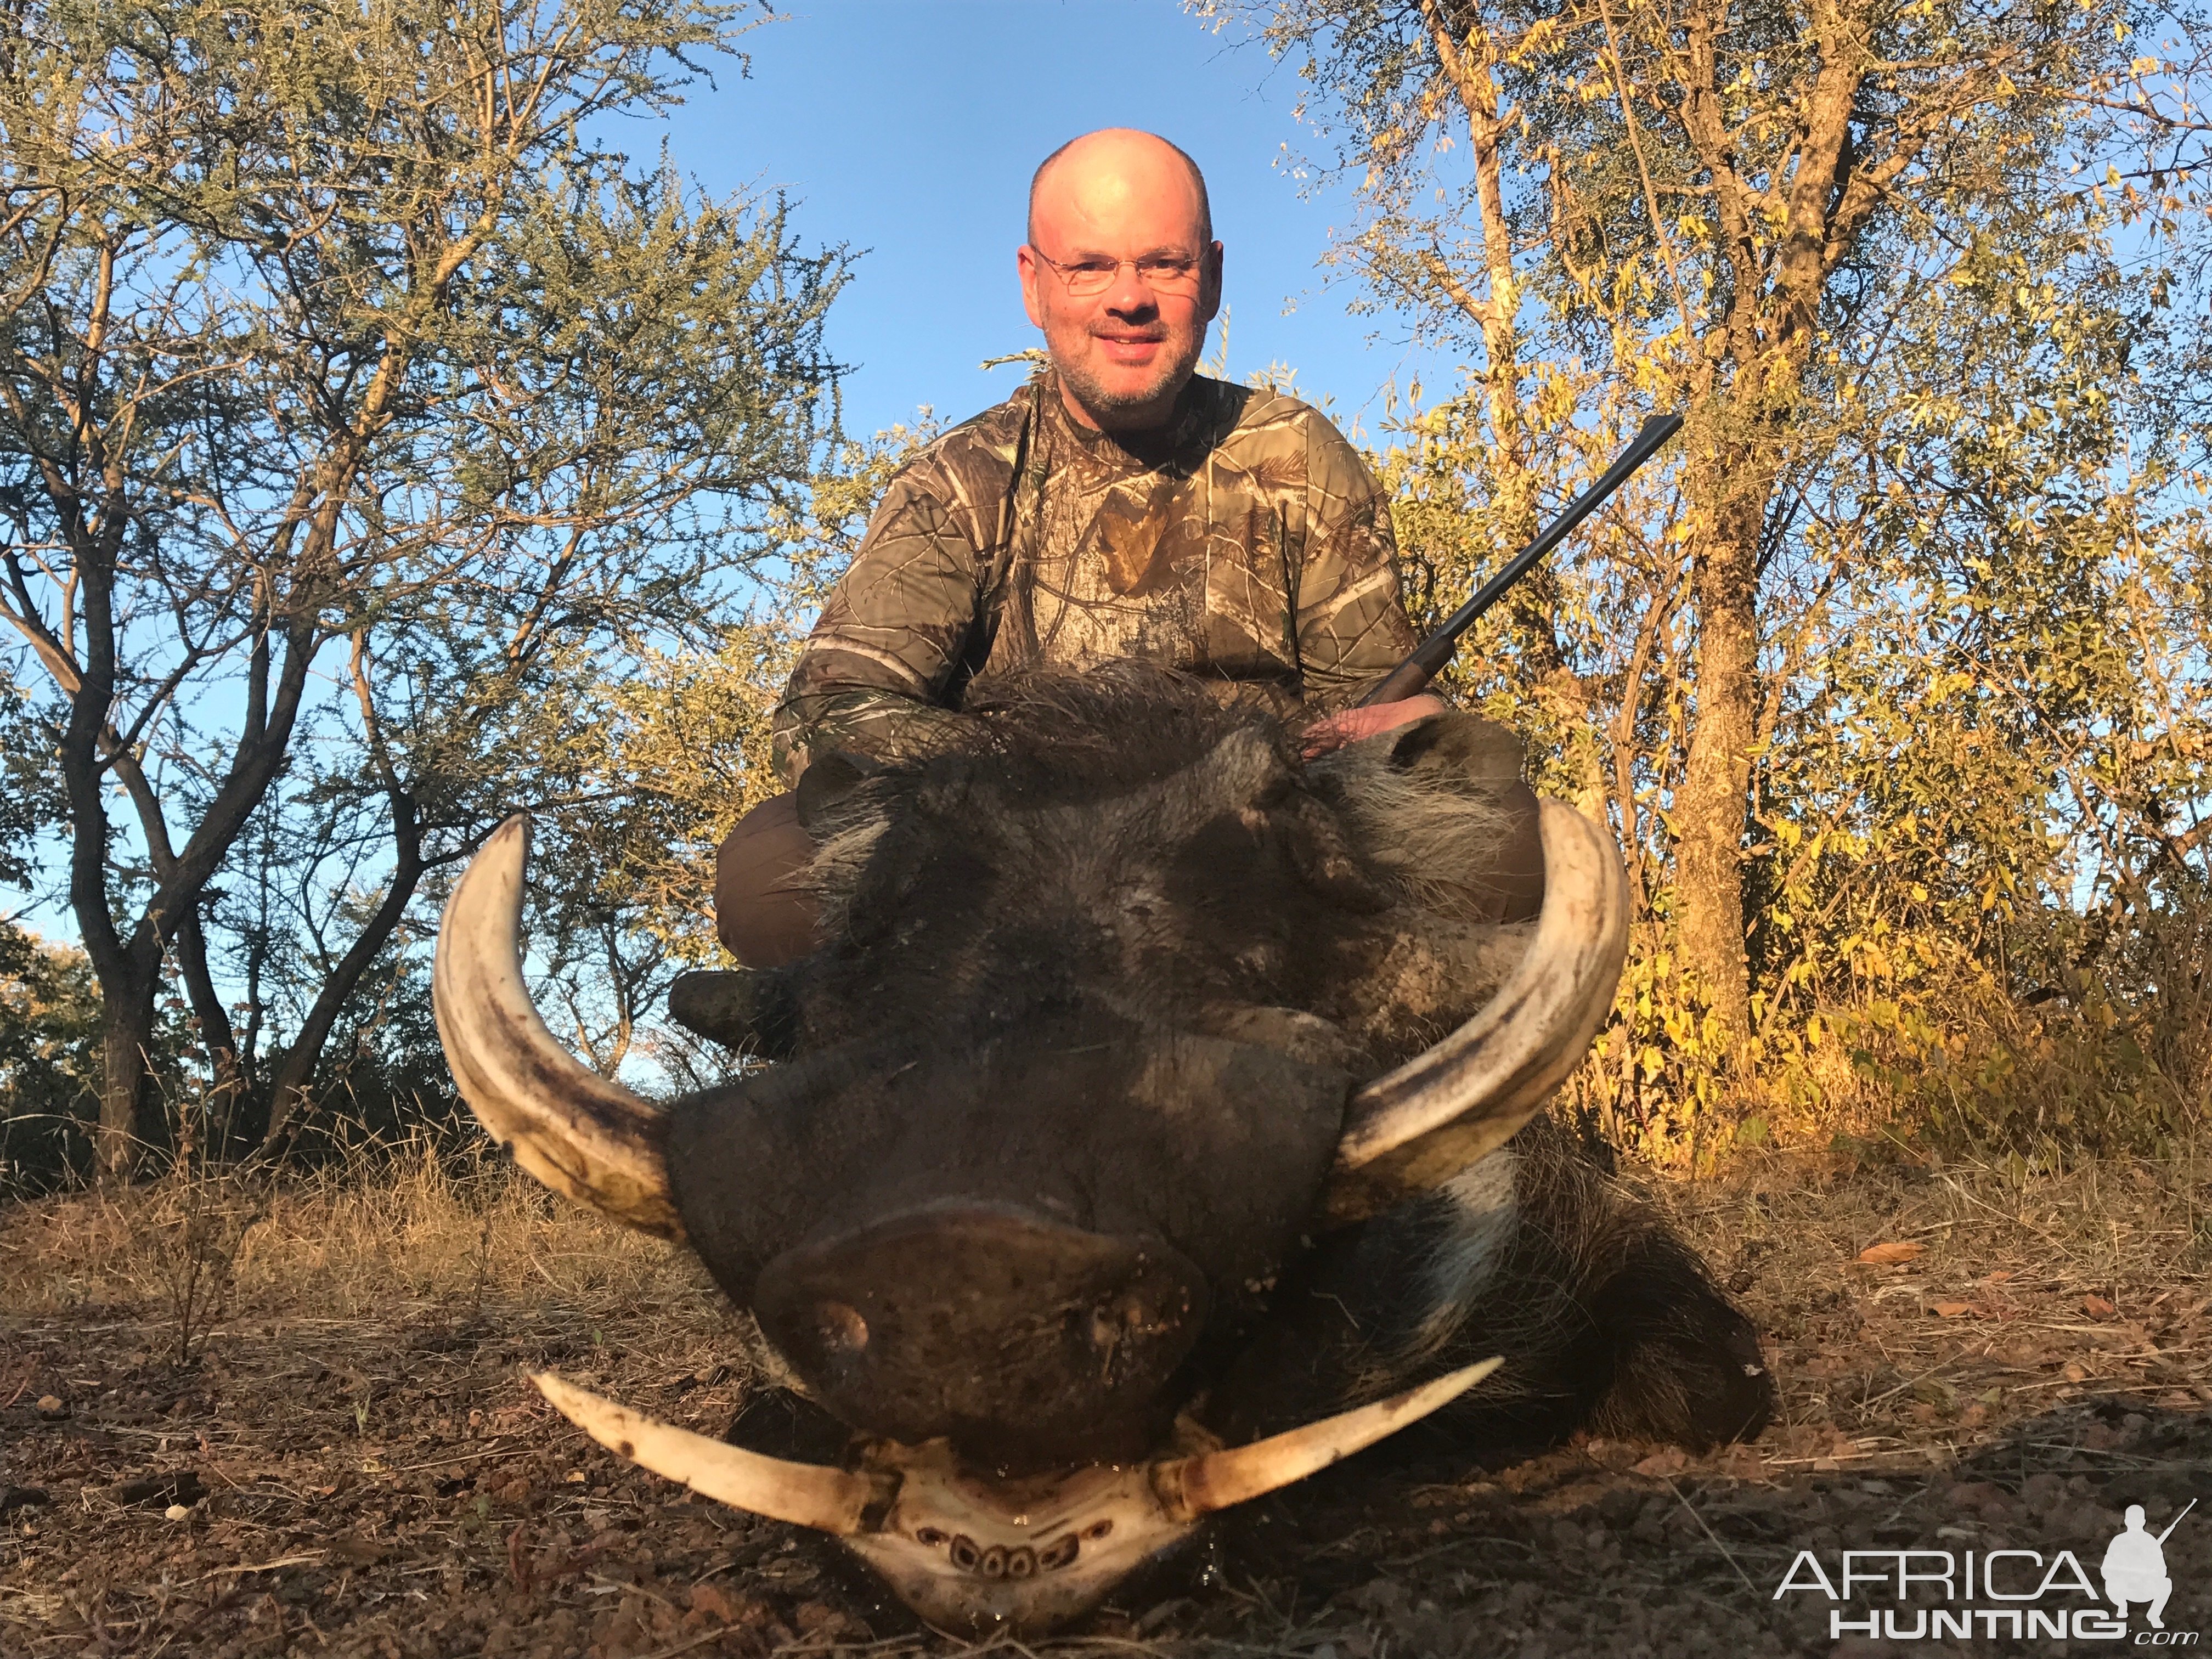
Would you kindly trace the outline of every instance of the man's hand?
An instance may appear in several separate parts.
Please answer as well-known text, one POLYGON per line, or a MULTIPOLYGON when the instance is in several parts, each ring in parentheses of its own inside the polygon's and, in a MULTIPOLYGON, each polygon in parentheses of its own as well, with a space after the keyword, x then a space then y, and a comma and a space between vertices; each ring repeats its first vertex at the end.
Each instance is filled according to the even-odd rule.
POLYGON ((1347 709, 1319 721, 1306 729, 1302 737, 1302 753, 1310 759, 1350 743, 1402 726, 1430 715, 1447 712, 1448 706, 1437 696, 1426 693, 1399 701, 1347 709))

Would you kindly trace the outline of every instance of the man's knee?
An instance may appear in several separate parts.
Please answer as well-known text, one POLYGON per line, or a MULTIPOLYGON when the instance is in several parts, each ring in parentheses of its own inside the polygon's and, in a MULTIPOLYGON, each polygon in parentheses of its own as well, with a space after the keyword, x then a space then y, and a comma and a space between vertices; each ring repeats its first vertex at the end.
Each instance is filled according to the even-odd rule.
POLYGON ((812 951, 818 908, 814 895, 799 885, 816 848, 798 820, 795 797, 788 793, 771 798, 743 816, 717 851, 715 894, 716 931, 724 945, 748 968, 764 969, 783 965, 812 951))

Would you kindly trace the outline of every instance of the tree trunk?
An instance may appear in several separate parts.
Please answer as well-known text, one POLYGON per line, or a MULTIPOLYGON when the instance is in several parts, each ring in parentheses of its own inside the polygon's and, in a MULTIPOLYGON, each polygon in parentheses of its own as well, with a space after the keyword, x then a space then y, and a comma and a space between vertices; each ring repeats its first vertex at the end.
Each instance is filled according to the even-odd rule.
POLYGON ((226 1158, 234 1154, 241 1116, 250 1110, 247 1103, 251 1087, 234 1030, 213 981, 208 962, 206 940, 198 907, 185 912, 172 946, 195 1018, 209 1075, 205 1103, 205 1148, 215 1158, 226 1158))
POLYGON ((1758 702, 1758 558, 1765 501, 1772 486, 1752 454, 1723 452, 1711 471, 1723 495, 1706 542, 1696 553, 1692 582, 1698 607, 1698 641, 1693 684, 1695 719, 1671 816, 1676 855, 1677 931, 1685 964, 1703 981, 1727 1052, 1734 1054, 1751 1034, 1742 863, 1758 702))
POLYGON ((105 1177, 123 1178, 135 1170, 145 1148, 157 1140, 160 1127, 150 1062, 158 975, 101 975, 103 1071, 97 1148, 99 1166, 105 1177))
POLYGON ((422 853, 420 825, 413 799, 395 787, 391 794, 396 857, 391 880, 376 912, 325 982, 298 1035, 270 1069, 264 1130, 258 1138, 264 1157, 281 1157, 291 1135, 296 1134, 323 1049, 338 1017, 368 969, 397 929, 428 866, 422 853))

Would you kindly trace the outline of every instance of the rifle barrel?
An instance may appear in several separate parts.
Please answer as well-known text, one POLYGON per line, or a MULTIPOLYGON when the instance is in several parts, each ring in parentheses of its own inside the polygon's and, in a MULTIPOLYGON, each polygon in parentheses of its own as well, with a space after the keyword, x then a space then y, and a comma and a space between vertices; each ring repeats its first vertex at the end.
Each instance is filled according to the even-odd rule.
POLYGON ((1684 418, 1677 413, 1648 417, 1628 449, 1555 520, 1486 581, 1454 615, 1362 698, 1358 706, 1398 701, 1419 693, 1450 659, 1462 636, 1508 589, 1569 535, 1680 428, 1684 418))
POLYGON ((2194 1505, 2197 1498, 2191 1498, 2182 1510, 2176 1516, 2165 1530, 2157 1535, 2157 1542, 2162 1547, 2166 1539, 2194 1505))

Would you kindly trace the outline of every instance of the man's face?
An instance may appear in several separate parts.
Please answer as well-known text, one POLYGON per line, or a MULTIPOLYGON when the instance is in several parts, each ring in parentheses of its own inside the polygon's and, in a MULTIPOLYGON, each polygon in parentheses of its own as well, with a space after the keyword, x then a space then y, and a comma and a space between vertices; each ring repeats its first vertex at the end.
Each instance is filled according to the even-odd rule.
POLYGON ((1054 164, 1040 184, 1033 207, 1030 242, 1018 250, 1018 261, 1028 315, 1042 331, 1072 414, 1086 424, 1110 430, 1140 430, 1164 424, 1195 367, 1219 298, 1222 245, 1204 240, 1197 189, 1181 158, 1160 142, 1137 135, 1103 134, 1080 143, 1054 164), (1103 292, 1073 295, 1066 278, 1060 268, 1088 262, 1123 261, 1103 292), (1151 258, 1195 261, 1195 284, 1150 283, 1139 275, 1133 262, 1151 258))

